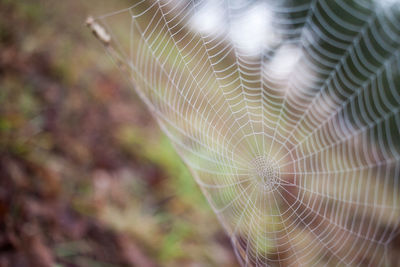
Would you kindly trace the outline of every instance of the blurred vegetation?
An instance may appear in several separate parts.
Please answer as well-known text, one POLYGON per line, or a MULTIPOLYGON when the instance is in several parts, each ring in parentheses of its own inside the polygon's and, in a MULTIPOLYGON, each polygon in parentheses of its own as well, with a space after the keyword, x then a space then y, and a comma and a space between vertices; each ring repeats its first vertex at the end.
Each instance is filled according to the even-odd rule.
POLYGON ((123 5, 124 1, 50 1, 23 1, 1 0, 0 5, 0 266, 235 266, 235 260, 228 240, 188 171, 154 121, 107 56, 102 48, 84 25, 85 18, 92 9, 102 6, 104 10, 123 5))

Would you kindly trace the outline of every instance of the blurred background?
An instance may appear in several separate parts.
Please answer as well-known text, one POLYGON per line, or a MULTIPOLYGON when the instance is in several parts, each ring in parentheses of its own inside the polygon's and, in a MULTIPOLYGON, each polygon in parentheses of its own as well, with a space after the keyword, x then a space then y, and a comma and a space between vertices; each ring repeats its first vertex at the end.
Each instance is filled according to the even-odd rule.
POLYGON ((104 49, 84 24, 88 14, 97 15, 128 6, 129 1, 118 0, 58 1, 0 0, 0 266, 237 266, 230 243, 188 171, 137 96, 107 55, 104 49))
MULTIPOLYGON (((97 16, 128 7, 135 1, 123 0, 86 0, 58 1, 0 0, 0 266, 238 266, 228 238, 189 172, 127 80, 127 75, 120 72, 102 45, 84 24, 89 15, 97 16)), ((394 99, 393 106, 398 107, 396 88, 400 88, 398 49, 400 45, 399 28, 391 22, 400 18, 399 1, 368 1, 371 5, 365 12, 365 19, 372 14, 374 5, 383 7, 374 26, 380 31, 365 30, 365 38, 356 37, 365 21, 356 19, 352 14, 342 15, 345 5, 354 6, 352 12, 365 11, 354 1, 316 1, 319 18, 328 21, 339 16, 354 26, 340 49, 331 43, 337 36, 324 39, 324 26, 308 15, 308 9, 283 16, 284 28, 273 28, 273 16, 265 17, 265 13, 252 6, 257 0, 236 1, 248 5, 256 24, 263 25, 264 20, 272 20, 268 29, 247 26, 239 18, 247 11, 240 8, 233 29, 229 29, 230 41, 268 66, 259 76, 270 75, 284 82, 275 84, 276 80, 261 90, 260 84, 252 82, 254 89, 276 95, 278 109, 271 108, 270 113, 276 116, 294 114, 292 121, 297 121, 337 66, 349 48, 360 40, 370 45, 360 45, 352 55, 361 54, 373 62, 367 71, 351 57, 345 56, 343 72, 351 74, 355 84, 339 86, 346 94, 335 88, 312 107, 316 114, 322 105, 332 108, 320 117, 329 115, 360 87, 365 96, 352 101, 359 109, 349 105, 333 120, 333 128, 344 130, 341 120, 354 126, 353 132, 343 132, 352 137, 358 127, 364 133, 347 142, 339 142, 352 151, 344 155, 339 147, 333 154, 315 154, 315 165, 320 172, 303 170, 305 184, 329 185, 329 194, 310 194, 316 191, 326 193, 324 188, 304 188, 293 194, 304 193, 305 199, 282 197, 290 202, 287 206, 289 223, 293 219, 299 254, 311 244, 310 255, 335 266, 346 263, 375 266, 374 254, 362 250, 371 240, 358 235, 362 231, 369 233, 366 221, 380 230, 379 237, 399 232, 399 172, 400 138, 398 108, 396 115, 388 119, 390 105, 376 96, 394 99), (304 62, 313 62, 299 48, 295 41, 303 31, 310 51, 324 52, 332 56, 330 64, 314 62, 317 72, 305 67, 304 62), (321 227, 313 226, 308 233, 299 221, 306 202, 332 204, 324 210, 320 208, 313 216, 321 227), (362 87, 364 82, 384 63, 383 59, 393 59, 391 67, 378 75, 390 77, 374 87, 362 87), (338 218, 336 208, 338 202, 348 216, 341 226, 320 218, 318 214, 332 213, 332 218, 338 218), (326 251, 327 244, 312 235, 323 229, 333 230, 330 241, 341 245, 326 251), (338 173, 352 169, 342 162, 352 162, 360 171, 353 176, 337 175, 336 180, 324 174, 326 170, 338 173), (363 190, 351 190, 348 196, 342 196, 343 188, 354 184, 363 190), (353 153, 359 154, 369 164, 367 168, 362 168, 353 153), (336 262, 330 258, 339 251, 349 258, 336 262), (285 83, 290 80, 302 83, 298 86, 286 87, 285 83), (299 216, 288 208, 299 203, 299 216), (364 200, 359 206, 347 204, 359 199, 364 200), (274 31, 292 33, 274 37, 274 31), (371 124, 383 118, 387 125, 371 124), (391 11, 393 18, 386 18, 386 9, 391 11), (382 106, 386 109, 375 113, 374 108, 382 106), (332 96, 342 96, 335 104, 332 96), (303 110, 292 103, 303 103, 303 110), (304 18, 310 19, 308 30, 304 18), (391 48, 387 51, 381 48, 387 45, 391 48), (384 30, 390 31, 393 36, 388 36, 384 30)), ((220 1, 204 1, 209 4, 191 19, 190 30, 208 33, 218 29, 229 30, 213 6, 220 1)), ((120 27, 120 15, 109 18, 113 35, 129 43, 131 20, 124 20, 126 28, 120 27)), ((400 235, 392 235, 388 247, 391 266, 399 266, 400 235)), ((260 243, 253 247, 276 256, 276 265, 288 250, 283 245, 275 250, 260 243)), ((298 143, 303 125, 280 123, 278 131, 297 129, 289 142, 298 143)), ((223 66, 234 65, 237 58, 229 51, 217 66, 231 72, 223 66)), ((136 21, 165 32, 150 15, 136 21)), ((347 23, 326 23, 335 31, 347 33, 347 23)), ((288 7, 309 4, 310 0, 283 1, 288 7)), ((168 56, 178 52, 163 40, 168 56)), ((263 220, 264 224, 282 227, 280 222, 263 220)), ((225 194, 236 199, 237 191, 226 190, 225 194)), ((186 162, 201 165, 196 157, 188 158, 186 162)), ((304 166, 311 166, 314 158, 303 160, 304 166)), ((307 253, 302 253, 305 262, 312 263, 307 253)), ((234 218, 224 215, 227 222, 235 224, 234 218)), ((244 219, 243 234, 249 228, 244 219)), ((216 191, 216 199, 225 195, 216 191)), ((247 253, 250 245, 241 247, 247 253)), ((223 205, 227 198, 214 205, 223 205)), ((148 72, 150 78, 157 76, 152 72, 148 72)), ((191 50, 192 42, 184 48, 191 50)), ((218 44, 216 51, 226 44, 218 44)), ((227 126, 226 133, 234 132, 227 126)))

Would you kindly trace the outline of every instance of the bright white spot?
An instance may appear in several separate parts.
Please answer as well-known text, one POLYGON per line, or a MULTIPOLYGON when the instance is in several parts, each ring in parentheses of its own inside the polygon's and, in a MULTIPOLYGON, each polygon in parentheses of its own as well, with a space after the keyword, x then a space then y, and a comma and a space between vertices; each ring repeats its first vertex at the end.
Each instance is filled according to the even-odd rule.
POLYGON ((273 73, 276 78, 285 78, 293 72, 295 67, 296 67, 298 62, 301 55, 301 50, 299 47, 291 45, 285 45, 280 48, 270 62, 267 67, 269 72, 273 73))
POLYGON ((398 6, 400 3, 400 1, 398 0, 376 0, 375 2, 379 5, 383 6, 384 7, 392 7, 392 6, 397 4, 398 6))
POLYGON ((210 34, 219 35, 228 32, 228 38, 237 46, 240 51, 250 55, 258 55, 263 52, 263 49, 279 42, 278 37, 273 28, 272 21, 273 15, 269 6, 265 3, 258 3, 247 9, 245 9, 234 16, 230 13, 229 24, 227 16, 229 12, 226 7, 222 5, 223 1, 207 0, 197 7, 194 14, 190 20, 190 24, 193 29, 204 34, 210 34))
POLYGON ((231 21, 230 36, 233 42, 243 51, 252 55, 262 53, 264 47, 267 47, 272 44, 277 42, 277 37, 273 30, 272 21, 273 16, 267 5, 263 3, 257 3, 237 18, 231 21))
POLYGON ((204 34, 210 34, 217 33, 222 31, 226 28, 223 15, 225 11, 221 5, 216 1, 204 1, 203 5, 198 6, 192 18, 191 19, 190 23, 193 29, 198 31, 204 34))

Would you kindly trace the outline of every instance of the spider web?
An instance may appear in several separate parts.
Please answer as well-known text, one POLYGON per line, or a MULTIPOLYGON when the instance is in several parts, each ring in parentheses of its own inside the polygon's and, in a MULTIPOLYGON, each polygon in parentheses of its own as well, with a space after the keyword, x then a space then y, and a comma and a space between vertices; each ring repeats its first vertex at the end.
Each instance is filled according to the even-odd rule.
POLYGON ((193 174, 230 238, 239 261, 244 266, 331 266, 344 265, 396 266, 398 262, 398 237, 400 217, 400 58, 400 5, 398 1, 328 0, 268 1, 246 0, 224 1, 202 0, 178 0, 153 1, 135 1, 130 8, 96 18, 113 37, 106 45, 107 49, 132 81, 134 87, 193 174))

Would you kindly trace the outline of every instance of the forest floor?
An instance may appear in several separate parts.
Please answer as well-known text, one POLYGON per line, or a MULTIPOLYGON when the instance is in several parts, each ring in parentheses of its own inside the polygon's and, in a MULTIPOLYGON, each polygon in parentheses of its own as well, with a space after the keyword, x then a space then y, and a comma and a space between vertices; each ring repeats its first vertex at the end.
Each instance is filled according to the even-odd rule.
POLYGON ((38 1, 18 1, 0 0, 0 266, 237 266, 230 243, 194 181, 166 138, 160 131, 149 113, 84 24, 91 2, 65 1, 38 1))

